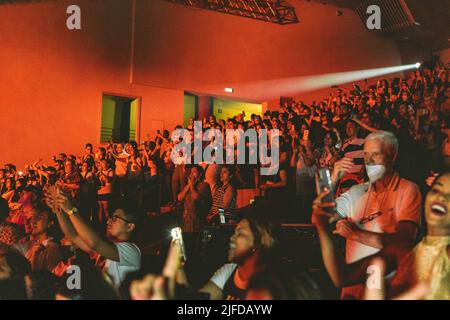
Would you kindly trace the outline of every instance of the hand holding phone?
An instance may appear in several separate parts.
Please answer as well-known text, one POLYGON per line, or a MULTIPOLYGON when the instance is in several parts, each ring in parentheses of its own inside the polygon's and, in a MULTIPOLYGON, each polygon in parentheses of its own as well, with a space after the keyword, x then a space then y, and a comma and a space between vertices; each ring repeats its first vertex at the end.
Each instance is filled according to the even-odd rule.
POLYGON ((316 190, 318 195, 327 190, 331 191, 323 198, 322 197, 322 202, 333 202, 334 200, 333 184, 332 183, 331 176, 330 172, 328 168, 320 168, 315 175, 316 183, 316 190))
POLYGON ((171 230, 172 240, 173 241, 178 245, 179 245, 182 261, 184 263, 185 263, 187 259, 184 243, 182 233, 182 231, 180 227, 176 227, 171 230))

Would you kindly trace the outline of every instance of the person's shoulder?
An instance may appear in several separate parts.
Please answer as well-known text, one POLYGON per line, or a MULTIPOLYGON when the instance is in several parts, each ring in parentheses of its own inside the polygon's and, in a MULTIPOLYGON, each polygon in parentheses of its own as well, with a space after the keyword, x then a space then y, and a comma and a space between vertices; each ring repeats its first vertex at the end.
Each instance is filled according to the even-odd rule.
POLYGON ((217 273, 232 272, 236 269, 238 265, 235 263, 227 263, 220 267, 216 272, 217 273))
POLYGON ((370 182, 365 182, 353 186, 345 193, 349 193, 351 195, 359 195, 359 194, 367 192, 370 186, 370 182))
POLYGON ((361 184, 355 185, 345 192, 339 195, 339 197, 335 200, 340 206, 348 201, 351 202, 359 200, 367 191, 369 187, 369 183, 363 183, 361 184))
POLYGON ((401 192, 406 191, 408 191, 420 193, 420 189, 418 185, 414 182, 405 178, 400 177, 399 184, 397 190, 400 190, 401 192))
POLYGON ((115 246, 120 250, 134 251, 140 254, 141 252, 139 248, 135 243, 131 242, 114 242, 115 246))

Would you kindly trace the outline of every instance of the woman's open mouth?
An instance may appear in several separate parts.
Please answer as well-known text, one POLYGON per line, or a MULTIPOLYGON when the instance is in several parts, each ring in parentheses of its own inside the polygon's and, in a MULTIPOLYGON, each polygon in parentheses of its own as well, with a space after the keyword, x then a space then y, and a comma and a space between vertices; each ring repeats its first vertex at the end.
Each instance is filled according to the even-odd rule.
POLYGON ((447 213, 447 208, 443 205, 439 203, 433 203, 431 206, 431 212, 435 215, 439 217, 442 217, 446 215, 447 213))

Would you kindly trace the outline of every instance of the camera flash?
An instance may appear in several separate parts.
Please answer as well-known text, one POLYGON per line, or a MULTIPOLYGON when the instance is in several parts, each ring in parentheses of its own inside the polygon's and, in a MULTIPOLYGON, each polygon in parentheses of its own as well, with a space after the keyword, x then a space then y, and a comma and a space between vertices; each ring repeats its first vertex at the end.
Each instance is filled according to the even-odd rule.
POLYGON ((181 239, 181 229, 178 227, 171 229, 171 235, 173 240, 176 240, 181 239))

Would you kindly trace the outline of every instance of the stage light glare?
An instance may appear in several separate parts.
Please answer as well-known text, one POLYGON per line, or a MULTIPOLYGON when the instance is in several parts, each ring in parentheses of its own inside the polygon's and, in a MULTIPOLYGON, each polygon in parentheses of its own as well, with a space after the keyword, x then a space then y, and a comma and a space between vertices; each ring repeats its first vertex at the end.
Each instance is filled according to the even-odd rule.
MULTIPOLYGON (((339 86, 349 83, 354 83, 366 79, 370 79, 389 75, 394 76, 403 76, 402 72, 409 70, 415 70, 422 65, 420 62, 404 65, 400 65, 358 70, 345 71, 325 74, 309 75, 296 77, 277 79, 273 79, 260 81, 231 84, 222 85, 220 90, 234 94, 234 88, 238 87, 239 91, 238 95, 246 96, 247 95, 251 96, 258 92, 258 99, 261 101, 269 101, 280 96, 294 96, 300 93, 329 88, 333 85, 339 86)), ((205 87, 201 90, 208 93, 209 88, 205 87)), ((217 90, 217 87, 212 86, 210 90, 217 90)))

